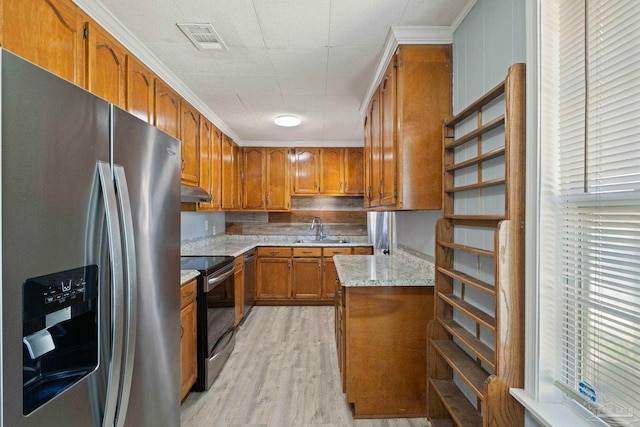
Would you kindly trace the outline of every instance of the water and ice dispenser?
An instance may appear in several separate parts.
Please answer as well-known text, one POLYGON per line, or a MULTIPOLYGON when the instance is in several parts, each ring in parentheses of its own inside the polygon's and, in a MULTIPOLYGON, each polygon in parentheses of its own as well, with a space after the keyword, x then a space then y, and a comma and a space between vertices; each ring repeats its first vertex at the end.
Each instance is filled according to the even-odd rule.
POLYGON ((98 361, 98 268, 95 264, 83 267, 28 279, 23 284, 23 413, 27 415, 73 385, 96 368, 98 361))

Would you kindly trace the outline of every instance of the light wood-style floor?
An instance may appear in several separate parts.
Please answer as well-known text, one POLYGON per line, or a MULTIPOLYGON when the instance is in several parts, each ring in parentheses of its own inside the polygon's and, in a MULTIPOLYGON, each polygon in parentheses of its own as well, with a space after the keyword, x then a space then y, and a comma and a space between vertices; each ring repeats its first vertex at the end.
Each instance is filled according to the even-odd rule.
POLYGON ((332 427, 429 427, 427 419, 396 419, 354 420, 341 390, 333 328, 334 321, 333 307, 254 307, 238 332, 234 351, 221 373, 207 393, 192 392, 182 405, 181 422, 182 427, 309 427, 314 426, 332 427))

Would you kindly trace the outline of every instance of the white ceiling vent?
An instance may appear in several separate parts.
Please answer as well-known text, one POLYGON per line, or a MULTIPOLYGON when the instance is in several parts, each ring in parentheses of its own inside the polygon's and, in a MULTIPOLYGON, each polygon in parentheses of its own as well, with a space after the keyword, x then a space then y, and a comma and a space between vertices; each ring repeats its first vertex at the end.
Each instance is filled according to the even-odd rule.
POLYGON ((198 50, 228 50, 228 49, 214 28, 212 24, 208 23, 176 23, 179 27, 189 39, 194 44, 198 50))

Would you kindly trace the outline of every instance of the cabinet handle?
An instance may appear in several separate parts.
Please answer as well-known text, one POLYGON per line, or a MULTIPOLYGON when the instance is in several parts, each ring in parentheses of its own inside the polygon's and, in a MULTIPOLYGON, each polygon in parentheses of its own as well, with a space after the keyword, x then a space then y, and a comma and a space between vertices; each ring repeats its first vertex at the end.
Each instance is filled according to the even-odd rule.
POLYGON ((180 338, 182 339, 184 335, 184 327, 181 321, 181 333, 180 338))
POLYGON ((342 192, 343 188, 343 182, 340 182, 340 189, 342 192))
POLYGON ((186 163, 183 157, 181 160, 181 171, 184 171, 186 167, 186 163))
POLYGON ((318 271, 321 272, 321 264, 322 263, 318 262, 318 271))
POLYGON ((181 297, 184 299, 190 297, 192 294, 193 296, 193 291, 191 291, 181 297))
POLYGON ((313 252, 309 251, 302 251, 302 253, 306 254, 310 254, 313 252))
POLYGON ((313 183, 315 184, 315 189, 318 190, 319 190, 319 186, 318 182, 313 183))
POLYGON ((291 263, 289 260, 288 265, 288 269, 290 272, 291 268, 291 263))
POLYGON ((381 199, 383 197, 383 193, 382 189, 383 187, 383 183, 381 180, 379 183, 378 189, 378 193, 381 199))

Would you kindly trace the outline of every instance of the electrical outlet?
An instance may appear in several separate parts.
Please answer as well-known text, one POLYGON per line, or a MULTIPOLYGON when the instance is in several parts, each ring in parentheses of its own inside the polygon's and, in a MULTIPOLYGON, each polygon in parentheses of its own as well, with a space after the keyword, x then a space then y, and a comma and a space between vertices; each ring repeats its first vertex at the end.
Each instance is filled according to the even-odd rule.
POLYGON ((209 229, 209 222, 210 221, 206 220, 205 219, 204 224, 205 231, 208 231, 209 229))
POLYGON ((215 235, 216 233, 216 227, 214 226, 212 226, 212 234, 215 235))

